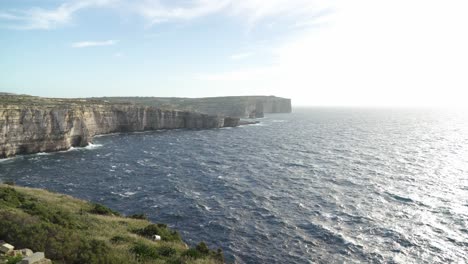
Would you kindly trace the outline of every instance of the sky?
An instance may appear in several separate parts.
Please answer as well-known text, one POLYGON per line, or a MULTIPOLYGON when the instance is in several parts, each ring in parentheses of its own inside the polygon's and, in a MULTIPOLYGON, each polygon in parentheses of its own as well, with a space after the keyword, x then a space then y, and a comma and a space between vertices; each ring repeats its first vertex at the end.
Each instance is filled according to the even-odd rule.
POLYGON ((51 97, 132 96, 157 96, 198 97, 240 95, 274 95, 291 98, 295 106, 307 105, 322 106, 468 106, 468 0, 352 0, 140 0, 0 0, 0 91, 51 97))

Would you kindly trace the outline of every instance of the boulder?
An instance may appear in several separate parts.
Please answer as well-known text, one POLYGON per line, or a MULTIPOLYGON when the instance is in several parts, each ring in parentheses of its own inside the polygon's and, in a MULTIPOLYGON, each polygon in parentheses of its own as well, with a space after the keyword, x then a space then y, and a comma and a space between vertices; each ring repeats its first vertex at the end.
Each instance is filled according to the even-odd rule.
POLYGON ((23 258, 20 264, 48 264, 52 263, 51 260, 45 258, 45 254, 42 252, 37 252, 27 257, 23 258))
POLYGON ((14 255, 22 255, 20 256, 27 257, 33 255, 34 252, 30 249, 26 248, 24 249, 16 250, 14 251, 14 255))
POLYGON ((7 243, 4 243, 0 245, 0 252, 4 254, 6 254, 12 252, 14 250, 14 246, 11 245, 7 243))

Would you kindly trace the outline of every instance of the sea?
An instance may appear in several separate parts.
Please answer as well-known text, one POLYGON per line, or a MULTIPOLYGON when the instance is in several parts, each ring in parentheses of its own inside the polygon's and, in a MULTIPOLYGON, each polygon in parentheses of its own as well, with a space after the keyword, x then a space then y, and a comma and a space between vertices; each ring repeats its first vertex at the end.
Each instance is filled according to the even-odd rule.
POLYGON ((103 204, 124 214, 146 213, 152 221, 164 223, 180 231, 184 240, 192 246, 203 240, 212 248, 223 248, 227 263, 468 263, 468 112, 459 110, 425 109, 294 108, 292 114, 269 114, 256 125, 207 130, 167 130, 138 133, 112 134, 95 138, 92 145, 63 152, 20 156, 0 161, 0 180, 12 180, 18 185, 42 188, 103 204))

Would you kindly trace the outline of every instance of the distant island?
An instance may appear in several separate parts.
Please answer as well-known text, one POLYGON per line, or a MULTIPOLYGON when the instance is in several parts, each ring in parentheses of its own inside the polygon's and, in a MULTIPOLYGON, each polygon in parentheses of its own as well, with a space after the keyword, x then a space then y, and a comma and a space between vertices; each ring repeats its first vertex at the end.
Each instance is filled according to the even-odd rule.
POLYGON ((91 143, 94 136, 111 133, 143 131, 165 129, 204 129, 228 127, 234 127, 251 123, 240 118, 254 118, 263 117, 265 113, 291 113, 291 100, 272 96, 245 96, 198 98, 123 97, 83 98, 72 99, 50 98, 0 93, 0 159, 17 155, 66 150, 72 147, 83 147, 91 143))

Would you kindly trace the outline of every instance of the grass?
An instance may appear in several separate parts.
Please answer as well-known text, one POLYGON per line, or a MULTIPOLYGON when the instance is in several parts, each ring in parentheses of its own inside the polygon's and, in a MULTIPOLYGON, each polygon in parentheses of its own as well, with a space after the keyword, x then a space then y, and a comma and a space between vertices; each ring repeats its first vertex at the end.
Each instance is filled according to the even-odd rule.
POLYGON ((189 248, 182 240, 178 232, 171 230, 164 224, 154 224, 145 219, 138 219, 121 216, 116 212, 104 206, 90 203, 65 195, 53 193, 43 190, 0 184, 0 240, 5 240, 19 248, 29 248, 35 251, 42 251, 56 263, 201 263, 224 263, 223 252, 209 250, 203 242, 194 248, 189 248), (153 241, 149 239, 153 235, 161 235, 162 241, 153 241))

